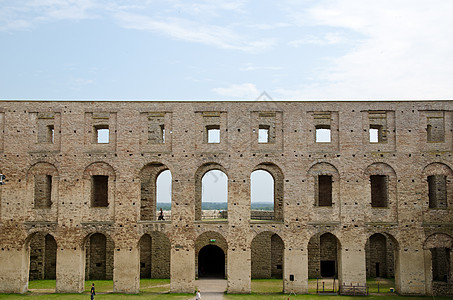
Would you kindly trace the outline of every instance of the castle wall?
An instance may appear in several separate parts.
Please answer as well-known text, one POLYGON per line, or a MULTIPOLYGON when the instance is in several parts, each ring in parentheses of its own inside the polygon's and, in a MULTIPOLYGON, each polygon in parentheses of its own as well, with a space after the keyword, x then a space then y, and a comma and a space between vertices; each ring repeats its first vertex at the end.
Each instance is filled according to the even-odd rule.
MULTIPOLYGON (((197 236, 214 231, 225 239, 228 288, 230 292, 250 292, 250 280, 256 269, 252 258, 267 253, 267 245, 260 251, 254 250, 254 238, 263 231, 277 234, 283 241, 283 255, 274 259, 282 263, 283 291, 306 293, 308 277, 317 276, 315 263, 310 260, 311 238, 330 232, 337 240, 337 272, 340 283, 366 283, 367 258, 374 255, 366 246, 369 237, 380 232, 392 240, 394 256, 386 261, 387 276, 392 276, 389 266, 394 266, 395 285, 400 294, 430 295, 439 284, 433 281, 430 248, 445 248, 434 243, 428 247, 425 241, 435 233, 453 237, 453 171, 453 101, 363 102, 53 102, 1 101, 0 106, 0 172, 8 177, 0 189, 0 292, 25 292, 30 271, 30 238, 34 233, 51 234, 58 245, 56 270, 57 292, 80 292, 90 269, 90 236, 100 232, 110 240, 111 259, 106 257, 106 278, 113 278, 115 292, 137 293, 139 288, 140 268, 139 239, 146 233, 158 232, 169 238, 169 259, 151 258, 167 262, 173 292, 192 292, 195 285, 197 236), (228 178, 228 219, 224 221, 202 220, 201 215, 200 179, 205 171, 214 168, 224 171, 228 178), (251 220, 250 195, 250 175, 256 168, 273 172, 275 204, 273 219, 251 220), (171 216, 164 221, 155 220, 154 186, 143 182, 165 169, 171 170, 172 178, 172 199, 171 216), (220 130, 220 143, 207 143, 207 125, 220 130), (330 142, 316 142, 317 129, 330 130, 330 142), (109 129, 109 143, 98 143, 96 136, 97 131, 109 129), (258 143, 258 129, 270 130, 268 143, 258 143), (95 176, 102 176, 102 189, 93 197, 95 176), (324 186, 332 190, 326 206, 319 205, 319 197, 326 198, 324 186), (379 130, 378 142, 369 142, 369 130, 379 130), (332 184, 318 186, 320 176, 331 176, 332 184), (371 176, 381 176, 376 185, 369 184, 371 176), (376 207, 371 204, 376 194, 381 199, 376 207), (96 196, 103 201, 93 206, 96 196), (146 166, 159 166, 151 170, 146 166)), ((435 290, 448 290, 453 276, 447 276, 447 283, 435 290)), ((319 256, 328 254, 330 248, 319 248, 319 256)))

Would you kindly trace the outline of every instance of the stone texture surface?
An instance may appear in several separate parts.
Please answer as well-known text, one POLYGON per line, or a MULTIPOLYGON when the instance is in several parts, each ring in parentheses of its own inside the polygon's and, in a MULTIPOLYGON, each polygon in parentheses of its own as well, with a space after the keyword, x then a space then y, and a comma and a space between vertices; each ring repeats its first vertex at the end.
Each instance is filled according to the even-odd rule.
POLYGON ((165 262, 170 273, 172 292, 190 292, 194 291, 198 248, 208 239, 222 240, 229 292, 249 293, 254 254, 261 252, 253 248, 255 237, 263 233, 281 238, 282 266, 283 288, 285 292, 307 293, 310 259, 309 241, 328 233, 337 238, 336 269, 340 283, 366 283, 367 264, 382 258, 366 245, 373 234, 380 233, 392 242, 393 255, 387 254, 387 276, 394 275, 397 292, 404 294, 452 294, 453 170, 453 101, 373 102, 35 102, 1 101, 0 106, 0 172, 8 177, 0 190, 0 292, 26 292, 30 271, 33 234, 50 235, 55 239, 57 292, 81 292, 90 256, 90 237, 100 233, 111 243, 112 259, 106 259, 106 276, 113 276, 115 292, 137 293, 139 288, 140 268, 140 238, 159 232, 167 243, 171 258, 165 262), (213 169, 222 170, 228 177, 228 219, 224 221, 203 221, 201 217, 201 179, 204 173, 213 169), (250 173, 258 169, 269 171, 274 178, 275 211, 273 220, 250 220, 250 173), (172 174, 172 216, 163 222, 156 221, 152 178, 167 168, 172 174), (108 176, 108 206, 92 207, 92 176, 108 176), (386 207, 372 207, 370 176, 385 176, 387 194, 386 207), (332 206, 319 206, 318 176, 331 175, 332 206), (207 129, 220 129, 220 143, 206 143, 207 129), (330 131, 330 143, 316 143, 316 128, 330 131), (100 129, 109 129, 109 143, 97 143, 96 132, 100 129), (258 143, 259 129, 269 129, 269 143, 258 143), (380 130, 380 142, 369 142, 369 129, 380 130), (447 271, 439 271, 439 259, 448 265, 447 271))

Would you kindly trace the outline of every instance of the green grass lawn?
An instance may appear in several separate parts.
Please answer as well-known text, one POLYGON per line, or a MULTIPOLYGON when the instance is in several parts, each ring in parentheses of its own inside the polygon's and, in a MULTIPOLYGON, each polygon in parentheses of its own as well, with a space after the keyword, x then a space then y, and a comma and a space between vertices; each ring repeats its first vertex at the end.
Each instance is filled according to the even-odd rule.
MULTIPOLYGON (((170 290, 170 279, 140 279, 140 292, 164 293, 168 293, 170 290)), ((85 292, 89 292, 91 288, 91 284, 94 283, 95 284, 96 292, 101 293, 109 293, 113 292, 113 280, 91 280, 89 281, 85 281, 84 290, 85 292)), ((42 290, 42 292, 50 292, 47 290, 55 290, 56 286, 56 280, 33 280, 29 282, 29 289, 35 292, 41 292, 36 290, 42 290)))
MULTIPOLYGON (((34 291, 22 295, 16 294, 0 294, 0 299, 26 300, 37 299, 66 299, 71 300, 88 299, 91 283, 95 283, 96 290, 98 294, 95 299, 117 300, 126 299, 149 299, 154 300, 169 299, 186 300, 194 298, 194 294, 169 294, 170 286, 170 279, 140 279, 140 293, 136 295, 118 294, 113 294, 113 280, 98 280, 85 282, 85 292, 81 294, 55 294, 55 280, 35 280, 29 282, 29 289, 34 291)), ((391 279, 368 279, 367 283, 370 289, 371 296, 364 297, 358 296, 354 297, 348 296, 322 296, 314 295, 316 292, 316 279, 309 279, 309 295, 293 295, 289 296, 282 293, 283 287, 283 283, 282 279, 254 279, 251 283, 252 294, 225 294, 223 299, 230 300, 283 300, 292 299, 319 300, 321 296, 323 300, 358 300, 362 299, 371 300, 428 300, 432 297, 410 297, 400 296, 389 292, 390 287, 394 287, 394 281, 391 279), (379 281, 379 294, 377 294, 377 285, 379 281)), ((332 279, 324 279, 325 286, 331 288, 332 283, 332 279)), ((435 297, 436 300, 443 300, 452 299, 451 297, 435 297)), ((321 284, 323 280, 319 280, 317 284, 321 284)))
POLYGON ((283 283, 282 279, 253 279, 251 283, 251 289, 252 293, 261 294, 273 294, 282 293, 283 289, 283 283))

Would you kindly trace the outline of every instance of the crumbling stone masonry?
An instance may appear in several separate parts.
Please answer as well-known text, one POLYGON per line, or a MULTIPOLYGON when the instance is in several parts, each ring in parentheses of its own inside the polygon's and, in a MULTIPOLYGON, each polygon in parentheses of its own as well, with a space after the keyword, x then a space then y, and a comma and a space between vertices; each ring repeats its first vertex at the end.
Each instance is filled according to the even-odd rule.
POLYGON ((193 292, 196 276, 213 275, 227 278, 229 293, 249 293, 252 277, 283 277, 283 292, 308 293, 308 277, 337 277, 340 284, 365 283, 367 277, 395 277, 395 289, 401 294, 428 295, 453 295, 453 289, 453 157, 453 101, 317 102, 35 102, 1 101, 0 106, 0 173, 7 175, 5 184, 0 186, 0 292, 26 293, 29 279, 56 278, 57 292, 82 292, 85 278, 113 278, 115 292, 138 293, 140 277, 171 277, 171 292, 193 292), (228 178, 228 220, 206 220, 201 217, 202 175, 211 170, 221 170, 228 178), (254 169, 270 172, 274 180, 274 211, 261 218, 251 218, 250 177, 254 169), (167 169, 172 174, 172 194, 171 215, 164 221, 156 220, 156 178, 167 169))

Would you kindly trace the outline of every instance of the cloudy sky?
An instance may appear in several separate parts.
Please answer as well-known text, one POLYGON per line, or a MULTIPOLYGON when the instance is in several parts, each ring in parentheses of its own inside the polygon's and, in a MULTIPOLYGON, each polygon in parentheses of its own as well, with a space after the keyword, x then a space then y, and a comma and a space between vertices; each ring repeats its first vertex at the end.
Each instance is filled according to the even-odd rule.
POLYGON ((277 1, 157 0, 0 0, 0 99, 139 100, 254 100, 265 90, 273 99, 298 100, 339 99, 453 99, 453 0, 373 0, 281 0, 277 1))

